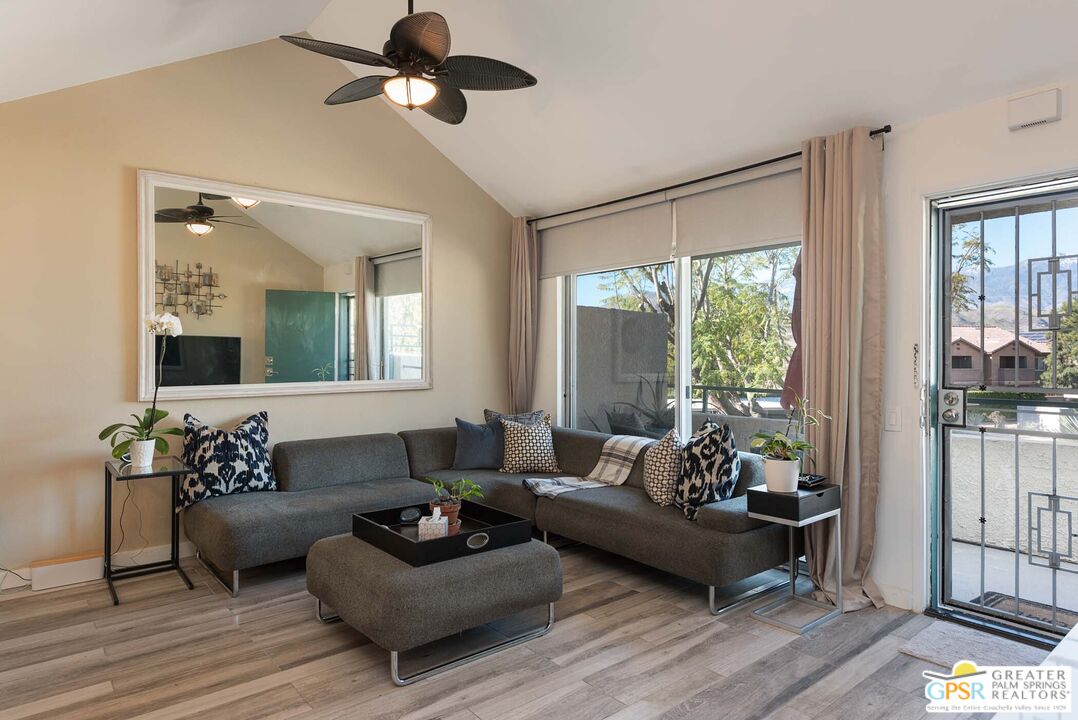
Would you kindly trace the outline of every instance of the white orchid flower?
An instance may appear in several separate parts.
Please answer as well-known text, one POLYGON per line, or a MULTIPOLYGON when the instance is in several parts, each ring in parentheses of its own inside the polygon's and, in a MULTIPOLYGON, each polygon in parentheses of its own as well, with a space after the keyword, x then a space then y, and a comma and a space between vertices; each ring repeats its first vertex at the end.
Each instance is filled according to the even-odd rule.
POLYGON ((174 337, 183 334, 182 325, 178 317, 170 313, 163 313, 149 317, 146 322, 148 331, 152 334, 174 337))

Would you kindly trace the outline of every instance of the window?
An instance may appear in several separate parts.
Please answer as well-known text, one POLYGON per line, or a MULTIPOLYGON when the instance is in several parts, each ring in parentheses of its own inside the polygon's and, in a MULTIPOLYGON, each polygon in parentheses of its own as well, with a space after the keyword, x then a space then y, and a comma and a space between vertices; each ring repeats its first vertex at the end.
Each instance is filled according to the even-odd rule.
POLYGON ((618 434, 658 437, 677 425, 678 405, 675 388, 689 387, 684 419, 695 430, 707 417, 730 424, 739 447, 747 448, 753 432, 786 428, 787 414, 778 401, 793 348, 791 312, 795 286, 793 271, 799 252, 798 245, 786 245, 573 276, 574 305, 571 310, 575 331, 574 353, 568 370, 572 379, 571 418, 574 427, 618 434), (676 270, 689 283, 688 304, 683 310, 687 337, 683 340, 688 376, 676 381, 679 356, 676 340, 679 315, 676 270))
POLYGON ((674 353, 675 294, 672 262, 575 276, 576 306, 574 310, 576 331, 574 416, 573 427, 617 434, 660 437, 675 425, 675 405, 672 392, 674 353))
POLYGON ((713 413, 736 416, 787 417, 778 402, 793 347, 791 312, 795 286, 793 271, 799 252, 797 245, 692 258, 691 361, 693 411, 704 414, 713 413))
POLYGON ((972 369, 973 367, 971 355, 953 355, 951 359, 951 365, 952 369, 972 369))
MULTIPOLYGON (((999 367, 1002 369, 1015 369, 1015 355, 1003 355, 999 357, 999 367)), ((1029 357, 1024 356, 1018 356, 1018 369, 1027 369, 1029 357)))
POLYGON ((381 354, 383 366, 382 379, 418 379, 422 377, 422 293, 410 293, 399 295, 390 295, 378 298, 378 314, 380 322, 381 354))

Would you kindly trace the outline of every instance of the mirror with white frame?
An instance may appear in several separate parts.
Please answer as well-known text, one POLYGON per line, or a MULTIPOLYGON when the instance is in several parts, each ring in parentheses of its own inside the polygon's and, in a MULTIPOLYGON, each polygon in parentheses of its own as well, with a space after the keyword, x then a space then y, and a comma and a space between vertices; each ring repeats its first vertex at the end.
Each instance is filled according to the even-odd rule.
POLYGON ((151 398, 159 376, 161 398, 193 398, 430 388, 429 277, 430 219, 426 214, 140 170, 140 318, 167 311, 179 317, 184 332, 176 338, 153 337, 141 325, 139 394, 142 401, 151 398))

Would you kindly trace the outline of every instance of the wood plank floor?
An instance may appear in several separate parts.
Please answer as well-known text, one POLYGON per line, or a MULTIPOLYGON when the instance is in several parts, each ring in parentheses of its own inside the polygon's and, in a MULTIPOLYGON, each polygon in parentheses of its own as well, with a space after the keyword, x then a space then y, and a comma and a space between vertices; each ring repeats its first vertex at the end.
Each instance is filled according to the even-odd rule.
POLYGON ((925 618, 892 608, 851 613, 802 637, 754 620, 749 606, 717 619, 707 612, 705 588, 591 548, 572 545, 562 549, 566 594, 556 607, 556 624, 548 635, 407 688, 394 687, 388 676, 388 654, 343 624, 323 625, 314 618, 314 600, 306 591, 301 562, 244 574, 241 596, 231 599, 197 564, 185 562, 196 588, 188 591, 173 573, 118 583, 122 604, 113 608, 103 582, 39 594, 22 593, 0 596, 0 719, 99 719, 268 718, 338 719, 352 718, 473 720, 703 718, 808 720, 812 718, 925 718, 921 670, 935 667, 899 653, 898 648, 928 622, 925 618))

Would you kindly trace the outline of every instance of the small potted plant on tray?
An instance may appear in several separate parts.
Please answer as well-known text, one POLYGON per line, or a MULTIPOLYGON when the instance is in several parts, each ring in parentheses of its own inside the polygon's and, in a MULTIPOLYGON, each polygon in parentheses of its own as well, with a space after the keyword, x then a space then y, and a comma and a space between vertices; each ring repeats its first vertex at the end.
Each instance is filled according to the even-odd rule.
POLYGON ((763 456, 765 481, 769 491, 793 493, 797 490, 803 459, 807 458, 810 463, 814 463, 813 454, 816 450, 816 446, 804 439, 806 426, 819 425, 822 420, 830 420, 830 417, 818 410, 811 408, 803 398, 797 397, 785 431, 765 432, 755 433, 749 446, 763 456))
POLYGON ((450 535, 456 534, 459 530, 460 526, 459 514, 463 500, 483 499, 484 495, 482 488, 470 479, 462 478, 448 486, 440 480, 434 479, 429 479, 434 489, 434 497, 429 504, 432 513, 436 506, 440 508, 442 516, 447 518, 450 535))

